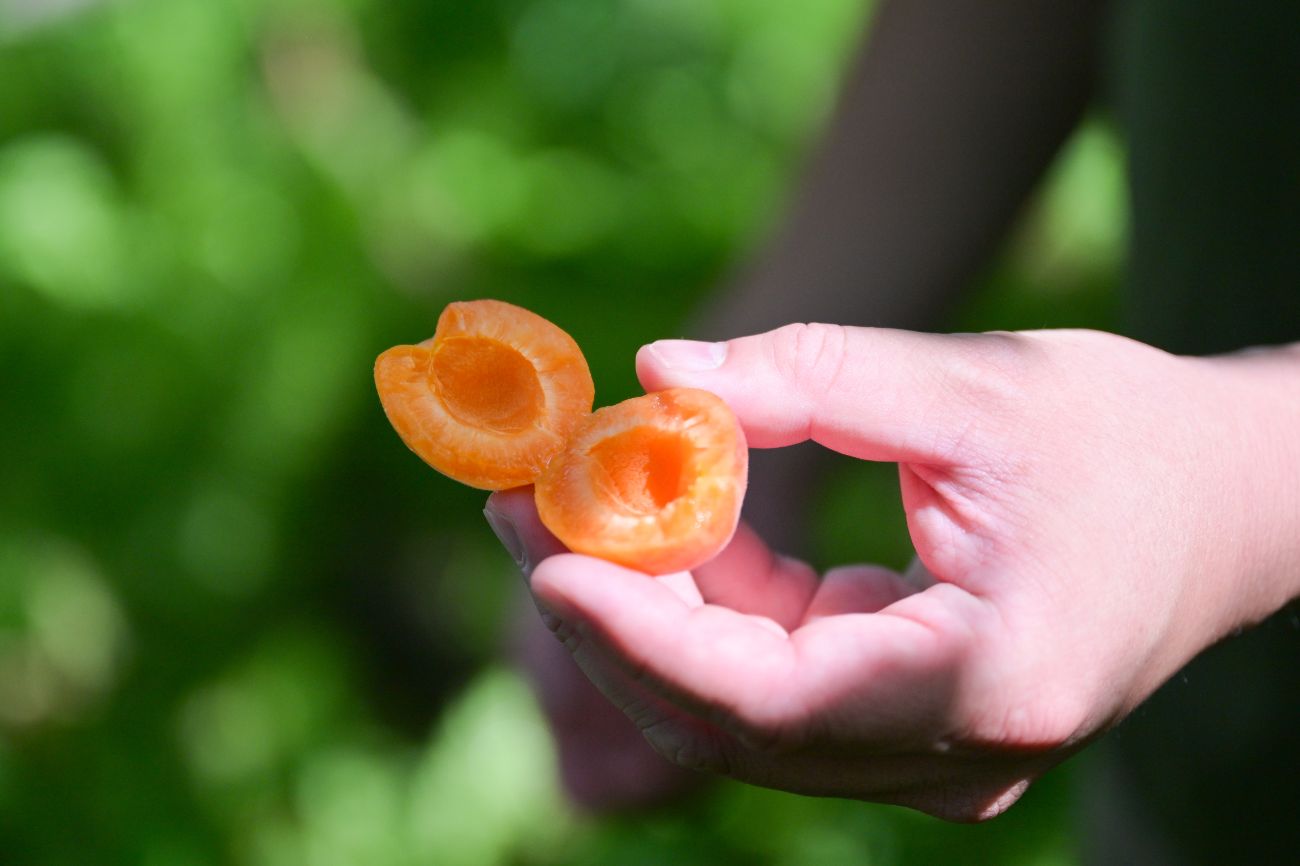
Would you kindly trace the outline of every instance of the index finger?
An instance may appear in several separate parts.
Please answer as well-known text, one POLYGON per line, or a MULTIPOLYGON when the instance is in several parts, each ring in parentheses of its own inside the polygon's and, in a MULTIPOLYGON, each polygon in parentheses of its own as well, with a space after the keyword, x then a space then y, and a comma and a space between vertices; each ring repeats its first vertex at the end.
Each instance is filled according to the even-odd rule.
POLYGON ((637 354, 637 373, 647 391, 682 385, 715 392, 733 409, 753 447, 781 447, 810 439, 849 456, 885 462, 962 463, 980 419, 996 418, 1015 390, 1006 385, 1024 335, 936 334, 824 324, 793 324, 762 334, 716 343, 666 340, 644 346, 637 354))

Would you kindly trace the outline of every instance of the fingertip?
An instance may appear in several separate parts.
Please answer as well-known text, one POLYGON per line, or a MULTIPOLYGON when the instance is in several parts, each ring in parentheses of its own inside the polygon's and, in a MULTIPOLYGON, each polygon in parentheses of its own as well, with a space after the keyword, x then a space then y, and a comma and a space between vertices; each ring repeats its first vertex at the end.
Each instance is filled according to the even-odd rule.
POLYGON ((728 357, 728 344, 724 342, 711 342, 675 339, 666 339, 647 344, 639 349, 636 358, 636 368, 639 379, 648 392, 676 386, 701 386, 711 373, 722 367, 728 357))
POLYGON ((635 368, 638 379, 643 389, 648 393, 664 390, 677 383, 668 380, 664 375, 664 371, 654 350, 654 343, 642 346, 637 352, 635 360, 635 368))
POLYGON ((827 617, 853 613, 874 613, 917 591, 914 587, 909 586, 893 571, 882 566, 866 565, 847 565, 832 569, 825 574, 803 617, 804 625, 827 617))
POLYGON ((635 362, 635 368, 638 379, 647 391, 660 390, 657 388, 651 388, 650 383, 657 382, 658 367, 657 359, 653 356, 652 343, 643 345, 636 351, 635 362))
POLYGON ((748 614, 759 614, 773 619, 785 629, 793 628, 798 624, 818 585, 817 573, 806 563, 774 553, 754 530, 742 520, 729 544, 712 560, 694 570, 695 581, 705 602, 720 604, 748 614))
POLYGON ((739 337, 723 342, 706 342, 685 340, 661 340, 643 346, 637 353, 636 366, 638 377, 647 393, 674 387, 690 387, 710 391, 725 401, 739 420, 749 447, 767 448, 790 444, 807 438, 805 395, 798 389, 793 389, 771 373, 768 347, 771 333, 739 337))
POLYGON ((647 638, 671 629, 674 621, 690 609, 688 602, 671 587, 640 572, 585 555, 565 553, 550 557, 539 564, 532 575, 532 589, 538 600, 571 625, 587 624, 606 641, 627 651, 640 638, 647 638))
POLYGON ((621 596, 659 586, 653 579, 644 574, 610 562, 581 554, 561 552, 547 558, 538 565, 533 576, 533 590, 546 601, 572 608, 580 601, 603 601, 612 596, 621 596))

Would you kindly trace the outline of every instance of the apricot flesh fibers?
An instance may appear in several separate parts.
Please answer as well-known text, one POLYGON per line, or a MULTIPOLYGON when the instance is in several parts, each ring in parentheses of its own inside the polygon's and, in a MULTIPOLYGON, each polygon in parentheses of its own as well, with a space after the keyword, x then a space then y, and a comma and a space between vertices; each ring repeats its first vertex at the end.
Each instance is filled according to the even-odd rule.
POLYGON ((591 411, 595 389, 584 355, 571 337, 553 323, 520 307, 492 299, 451 303, 440 315, 433 338, 417 345, 396 346, 382 353, 375 363, 375 381, 384 410, 403 442, 430 466, 453 479, 478 489, 499 490, 531 484, 565 444, 575 428, 591 411))
POLYGON ((723 550, 736 529, 747 480, 748 454, 744 435, 733 413, 717 395, 683 387, 649 394, 592 412, 594 385, 585 359, 574 340, 556 325, 522 308, 492 299, 452 303, 440 315, 434 337, 417 345, 396 346, 380 355, 375 364, 375 382, 386 414, 405 444, 433 468, 458 481, 480 489, 499 490, 532 484, 540 520, 569 549, 656 575, 696 567, 723 550))
POLYGON ((536 503, 542 523, 572 550, 654 574, 686 570, 707 562, 727 544, 736 528, 747 480, 747 449, 743 433, 731 410, 716 395, 696 389, 678 388, 649 394, 595 411, 576 429, 567 447, 552 460, 536 484, 536 503))

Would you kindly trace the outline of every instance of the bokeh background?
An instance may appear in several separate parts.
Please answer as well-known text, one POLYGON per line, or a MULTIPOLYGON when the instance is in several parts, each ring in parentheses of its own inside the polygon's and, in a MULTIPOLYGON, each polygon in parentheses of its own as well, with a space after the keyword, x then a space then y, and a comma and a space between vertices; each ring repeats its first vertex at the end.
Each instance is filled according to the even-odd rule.
MULTIPOLYGON (((0 862, 27 864, 464 864, 1067 864, 1079 860, 1076 764, 1061 768, 991 826, 954 827, 900 809, 814 800, 722 783, 644 813, 590 816, 564 802, 548 735, 528 684, 506 659, 519 580, 481 518, 482 496, 432 473, 398 442, 372 393, 371 362, 386 346, 426 338, 446 301, 490 296, 522 304, 561 324, 587 351, 602 405, 637 393, 631 358, 641 342, 682 333, 693 311, 728 282, 773 226, 832 105, 842 69, 873 12, 867 0, 0 0, 0 862)), ((1110 326, 1125 234, 1122 152, 1104 116, 1087 121, 1066 148, 994 261, 946 327, 1110 326)), ((848 465, 817 496, 816 563, 869 559, 900 566, 910 557, 892 473, 848 465)))

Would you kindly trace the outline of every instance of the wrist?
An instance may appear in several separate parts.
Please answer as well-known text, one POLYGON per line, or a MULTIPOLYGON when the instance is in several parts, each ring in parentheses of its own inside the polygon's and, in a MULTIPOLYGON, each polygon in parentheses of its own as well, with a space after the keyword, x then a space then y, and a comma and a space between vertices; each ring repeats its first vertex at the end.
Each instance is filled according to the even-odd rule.
POLYGON ((1234 513, 1221 515, 1232 529, 1230 558, 1219 597, 1224 615, 1218 637, 1260 621, 1300 595, 1300 343, 1279 347, 1252 349, 1233 354, 1194 360, 1203 365, 1212 382, 1207 389, 1216 437, 1208 440, 1215 453, 1206 455, 1225 468, 1225 496, 1210 490, 1215 501, 1226 504, 1234 513))

